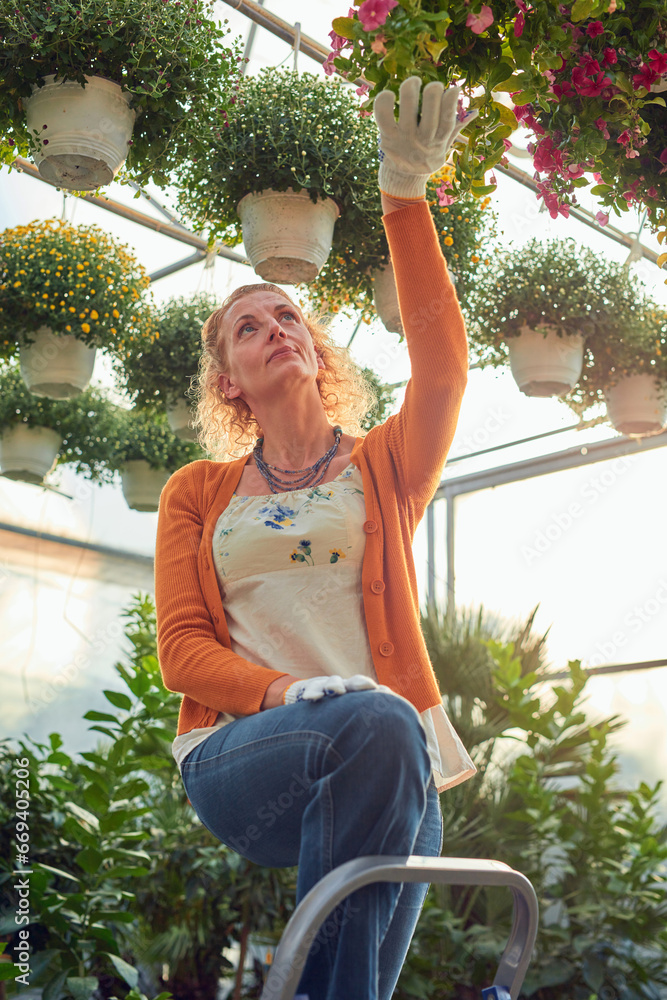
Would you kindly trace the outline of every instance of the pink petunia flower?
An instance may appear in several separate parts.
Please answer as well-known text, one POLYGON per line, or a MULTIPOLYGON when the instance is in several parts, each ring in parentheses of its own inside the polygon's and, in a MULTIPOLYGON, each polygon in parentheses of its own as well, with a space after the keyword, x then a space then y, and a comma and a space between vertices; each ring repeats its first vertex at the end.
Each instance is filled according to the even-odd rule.
POLYGON ((616 64, 618 60, 618 56, 616 50, 610 47, 605 47, 603 55, 603 66, 610 66, 616 64))
POLYGON ((646 194, 647 196, 651 198, 655 198, 658 196, 658 192, 656 188, 652 186, 647 189, 646 194))
POLYGON ((525 15, 521 10, 517 15, 514 22, 513 26, 514 34, 515 38, 520 38, 523 33, 525 25, 525 15))
POLYGON ((610 134, 607 128, 607 122, 600 116, 595 122, 596 127, 600 130, 604 139, 610 139, 610 134))
POLYGON ((479 35, 487 29, 494 21, 494 16, 491 8, 487 5, 482 5, 479 13, 469 12, 466 22, 466 26, 474 33, 479 35))
POLYGON ((444 183, 435 190, 438 196, 438 202, 440 207, 448 206, 454 203, 456 199, 448 193, 448 186, 444 183))
POLYGON ((611 79, 604 74, 597 61, 589 56, 584 56, 579 65, 572 70, 572 82, 576 91, 581 95, 592 97, 599 96, 606 86, 611 83, 611 79))
POLYGON ((650 90, 651 86, 658 78, 658 74, 647 64, 642 64, 638 73, 634 74, 632 79, 633 83, 633 88, 636 90, 643 88, 650 90))
POLYGON ((667 74, 667 53, 660 53, 655 49, 651 49, 648 54, 648 58, 651 69, 660 76, 667 74))
POLYGON ((324 73, 328 76, 332 76, 335 71, 335 67, 333 61, 335 53, 332 50, 328 55, 325 61, 322 66, 324 73))
POLYGON ((343 48, 349 41, 343 37, 339 35, 333 30, 329 32, 329 37, 331 40, 331 46, 332 50, 337 51, 343 48))
POLYGON ((594 38, 605 32, 602 24, 598 19, 587 26, 586 32, 590 38, 594 38))
POLYGON ((358 10, 358 17, 362 26, 365 31, 372 31, 384 25, 391 10, 398 5, 398 0, 364 0, 358 10))
POLYGON ((609 215, 602 211, 598 211, 595 216, 596 220, 600 226, 604 226, 608 224, 609 220, 609 215))
POLYGON ((386 55, 387 50, 385 45, 386 37, 380 32, 371 42, 371 50, 376 54, 382 56, 386 55))
POLYGON ((368 93, 370 89, 370 85, 366 83, 362 83, 355 91, 358 96, 364 96, 368 93))

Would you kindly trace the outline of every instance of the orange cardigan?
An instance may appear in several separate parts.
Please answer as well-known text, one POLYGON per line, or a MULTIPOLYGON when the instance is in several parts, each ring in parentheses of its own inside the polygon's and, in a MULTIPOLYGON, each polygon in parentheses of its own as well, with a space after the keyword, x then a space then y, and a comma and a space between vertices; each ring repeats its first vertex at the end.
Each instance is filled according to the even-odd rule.
MULTIPOLYGON (((440 703, 440 695, 421 632, 417 584, 411 548, 415 530, 438 485, 455 429, 467 376, 467 347, 464 323, 426 202, 418 202, 383 217, 395 272, 412 373, 400 411, 356 441, 350 459, 361 469, 366 509, 366 545, 362 571, 363 602, 372 657, 379 681, 408 698, 420 712, 440 703)), ((161 494, 155 562, 159 660, 166 688, 183 694, 178 733, 212 725, 219 711, 243 716, 258 712, 267 687, 279 674, 233 653, 212 558, 212 538, 216 521, 230 502, 248 455, 231 462, 196 461, 174 473, 161 494)), ((257 626, 261 629, 262 616, 257 608, 257 626)))

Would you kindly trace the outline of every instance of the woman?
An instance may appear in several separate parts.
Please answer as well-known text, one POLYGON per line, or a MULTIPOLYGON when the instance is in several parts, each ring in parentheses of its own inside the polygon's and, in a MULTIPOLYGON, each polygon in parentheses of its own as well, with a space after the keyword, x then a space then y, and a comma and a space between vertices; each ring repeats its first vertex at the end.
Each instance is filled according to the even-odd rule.
MULTIPOLYGON (((333 349, 277 286, 254 285, 236 291, 205 324, 201 411, 211 436, 222 413, 232 412, 237 444, 259 437, 253 451, 232 462, 196 462, 173 475, 161 497, 156 558, 159 657, 166 686, 184 694, 174 750, 189 798, 203 823, 224 843, 263 866, 298 866, 298 899, 334 867, 353 857, 374 854, 440 854, 441 819, 437 792, 471 777, 475 768, 447 720, 421 633, 411 545, 414 531, 436 489, 453 435, 466 379, 467 353, 464 324, 425 200, 426 180, 443 165, 461 126, 456 117, 458 91, 433 82, 425 87, 419 116, 420 81, 414 77, 401 85, 398 123, 392 93, 382 92, 374 102, 382 148, 379 182, 412 370, 401 411, 362 438, 347 434, 329 421, 346 392, 333 349)), ((379 884, 355 892, 325 925, 312 948, 298 990, 313 1000, 391 997, 425 894, 426 886, 379 884)))

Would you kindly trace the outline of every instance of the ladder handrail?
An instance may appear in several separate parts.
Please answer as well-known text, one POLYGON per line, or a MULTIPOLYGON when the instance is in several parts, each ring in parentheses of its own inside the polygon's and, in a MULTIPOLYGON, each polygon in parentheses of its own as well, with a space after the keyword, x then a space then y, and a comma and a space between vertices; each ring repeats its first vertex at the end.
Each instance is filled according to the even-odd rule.
POLYGON ((432 882, 444 884, 504 886, 512 890, 514 902, 514 919, 509 939, 502 956, 493 985, 505 987, 513 1000, 517 998, 526 973, 536 938, 538 922, 538 903, 532 884, 525 876, 499 861, 484 859, 412 856, 370 856, 353 859, 329 872, 307 893, 294 912, 284 931, 275 955, 260 1000, 293 1000, 310 947, 326 917, 350 893, 372 882, 432 882))

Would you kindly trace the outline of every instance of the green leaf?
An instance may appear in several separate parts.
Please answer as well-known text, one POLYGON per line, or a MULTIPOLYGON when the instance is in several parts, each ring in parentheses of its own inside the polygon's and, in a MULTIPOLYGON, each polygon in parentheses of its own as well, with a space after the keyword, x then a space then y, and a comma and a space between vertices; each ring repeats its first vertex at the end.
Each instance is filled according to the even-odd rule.
POLYGON ((82 793, 87 806, 101 813, 106 812, 109 804, 108 797, 100 786, 96 783, 92 783, 85 788, 82 793))
POLYGON ((512 98, 515 105, 520 106, 532 103, 535 101, 537 95, 535 89, 529 88, 517 94, 512 98))
POLYGON ((139 976, 136 968, 118 956, 111 954, 107 954, 110 960, 119 975, 131 989, 137 989, 139 976))
POLYGON ((42 996, 42 1000, 59 1000, 64 994, 63 988, 70 970, 64 970, 59 972, 48 981, 43 990, 42 996))
POLYGON ((103 860, 104 856, 100 851, 90 847, 84 847, 75 857, 75 862, 89 874, 95 874, 98 870, 103 860))
POLYGON ((114 801, 133 798, 145 792, 149 789, 148 783, 144 780, 140 778, 135 778, 127 782, 118 786, 114 792, 112 797, 114 801))
POLYGON ((512 68, 508 63, 500 62, 491 72, 486 83, 487 90, 495 90, 498 86, 512 77, 512 68))
POLYGON ((66 879, 80 885, 80 879, 68 872, 40 862, 35 862, 33 867, 38 870, 49 872, 61 878, 66 879))
POLYGON ((575 0, 571 10, 571 18, 573 22, 578 22, 588 17, 595 6, 596 0, 575 0))
POLYGON ((82 717, 85 719, 91 721, 95 721, 116 723, 117 719, 116 717, 106 713, 91 710, 82 717))
POLYGON ((66 754, 59 751, 53 751, 47 758, 47 762, 61 765, 66 766, 70 765, 72 762, 71 758, 66 754))
POLYGON ((85 827, 89 827, 95 831, 99 829, 99 822, 96 816, 91 813, 74 802, 69 801, 64 804, 65 810, 75 817, 85 827))
POLYGON ((108 690, 104 690, 103 693, 107 700, 116 707, 121 709, 128 710, 132 707, 132 701, 128 696, 122 693, 108 690))
POLYGON ((350 40, 354 40, 354 24, 355 22, 353 18, 345 17, 341 17, 333 18, 332 25, 333 31, 340 36, 350 40))
POLYGON ((17 965, 3 961, 4 962, 0 962, 0 981, 12 980, 22 973, 21 972, 17 965))
POLYGON ((123 878, 130 877, 137 877, 147 875, 151 869, 143 866, 129 866, 117 865, 103 872, 105 877, 123 878))
POLYGON ((89 976, 85 977, 67 977, 66 984, 70 992, 75 1000, 90 1000, 98 985, 98 980, 96 977, 89 976))

